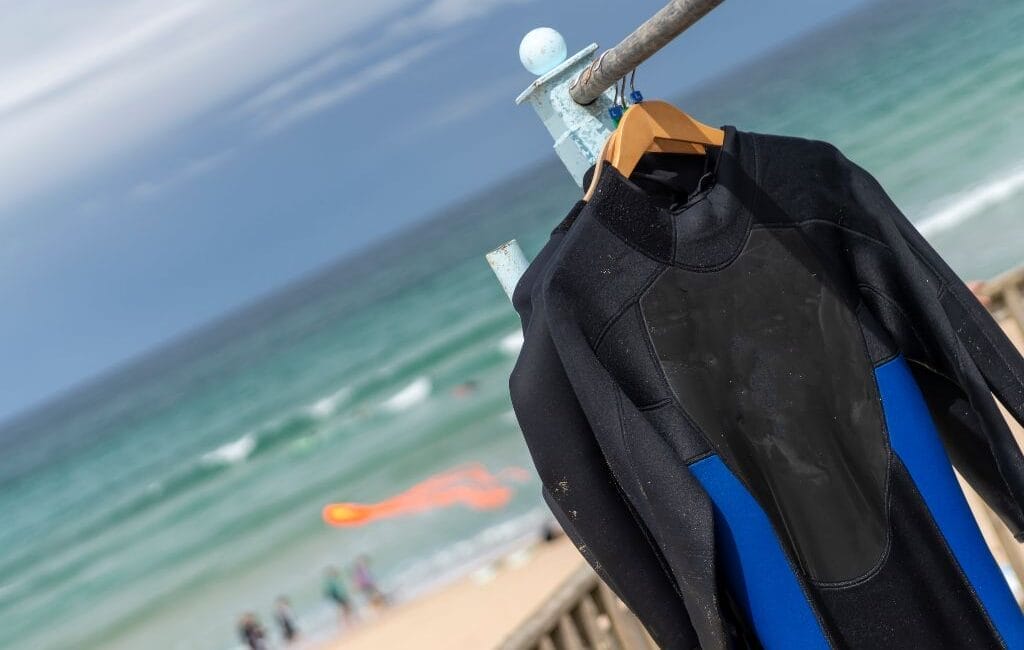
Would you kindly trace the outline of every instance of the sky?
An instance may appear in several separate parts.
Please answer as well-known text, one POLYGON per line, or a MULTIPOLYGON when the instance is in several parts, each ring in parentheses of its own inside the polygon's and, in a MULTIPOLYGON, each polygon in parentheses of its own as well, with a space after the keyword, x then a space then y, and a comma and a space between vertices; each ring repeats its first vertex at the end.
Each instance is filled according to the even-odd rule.
MULTIPOLYGON (((553 155, 549 136, 531 110, 512 101, 535 78, 517 61, 522 34, 537 26, 553 26, 565 36, 571 54, 591 42, 611 46, 664 4, 656 0, 426 0, 187 0, 170 3, 159 0, 0 0, 0 252, 0 421, 415 222, 553 155)), ((649 97, 674 95, 865 3, 861 0, 729 0, 640 68, 637 85, 649 97)))

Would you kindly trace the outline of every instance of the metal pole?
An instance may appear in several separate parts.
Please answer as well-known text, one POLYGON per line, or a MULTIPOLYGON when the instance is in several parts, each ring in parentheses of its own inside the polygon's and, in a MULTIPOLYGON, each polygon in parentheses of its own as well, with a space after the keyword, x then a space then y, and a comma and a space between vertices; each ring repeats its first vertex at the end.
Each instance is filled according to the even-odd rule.
MULTIPOLYGON (((542 27, 527 34, 520 47, 520 58, 531 73, 540 75, 516 100, 517 104, 528 103, 534 108, 554 140, 554 149, 578 185, 582 185, 584 173, 595 161, 605 141, 616 126, 607 111, 614 103, 613 83, 624 76, 719 4, 723 0, 673 0, 618 44, 596 59, 588 60, 599 47, 593 43, 567 59, 564 39, 554 30, 542 27), (551 65, 538 67, 539 60, 546 60, 551 65), (540 32, 538 39, 530 38, 540 32)), ((509 298, 528 262, 514 240, 490 252, 488 258, 509 298)))
POLYGON ((507 296, 511 301, 516 286, 529 264, 517 241, 513 239, 491 251, 485 256, 507 296))
POLYGON ((606 51, 590 64, 570 86, 570 95, 575 102, 581 105, 590 104, 618 80, 625 76, 682 32, 720 4, 724 0, 673 0, 614 47, 606 51))
POLYGON ((568 91, 569 84, 589 65, 594 52, 599 48, 595 43, 586 47, 535 80, 516 100, 517 104, 527 103, 532 106, 553 138, 555 151, 577 184, 581 185, 586 171, 595 161, 604 143, 616 126, 607 111, 613 104, 613 93, 609 90, 602 94, 599 99, 587 106, 581 106, 572 100, 568 91))

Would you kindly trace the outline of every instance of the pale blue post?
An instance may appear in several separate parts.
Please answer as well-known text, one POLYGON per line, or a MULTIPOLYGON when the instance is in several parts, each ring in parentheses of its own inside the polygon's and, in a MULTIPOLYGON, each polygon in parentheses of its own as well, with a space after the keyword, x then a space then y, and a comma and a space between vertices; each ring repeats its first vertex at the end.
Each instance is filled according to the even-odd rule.
MULTIPOLYGON (((614 101, 614 91, 608 88, 591 104, 584 106, 577 104, 569 95, 569 86, 591 62, 598 46, 592 44, 563 61, 553 61, 554 67, 540 76, 515 99, 517 104, 527 103, 532 106, 554 139, 554 149, 578 185, 582 185, 583 174, 595 161, 604 143, 615 126, 608 112, 614 101)), ((543 28, 530 32, 523 40, 520 51, 524 64, 536 60, 531 56, 549 46, 550 42, 531 43, 531 36, 543 30, 548 39, 562 37, 552 29, 543 28)))
MULTIPOLYGON (((605 142, 615 126, 608 111, 615 101, 613 84, 722 2, 724 0, 670 0, 665 6, 613 48, 604 52, 595 62, 593 56, 598 46, 593 43, 567 59, 564 37, 551 28, 536 28, 525 36, 520 46, 520 60, 531 73, 540 75, 516 100, 517 105, 527 101, 533 107, 553 138, 555 151, 577 184, 582 186, 584 173, 596 160, 605 142)), ((525 259, 516 241, 511 239, 488 256, 510 297, 525 259)))
MULTIPOLYGON (((608 112, 614 101, 614 90, 608 89, 589 105, 581 106, 570 97, 569 86, 592 61, 597 44, 592 44, 565 60, 565 44, 560 34, 549 28, 539 28, 527 34, 520 47, 520 57, 527 69, 540 76, 515 99, 517 104, 530 103, 554 139, 554 149, 577 184, 582 185, 584 173, 595 161, 614 125, 608 112)), ((526 258, 514 238, 492 251, 486 257, 510 299, 516 283, 526 267, 526 258)))

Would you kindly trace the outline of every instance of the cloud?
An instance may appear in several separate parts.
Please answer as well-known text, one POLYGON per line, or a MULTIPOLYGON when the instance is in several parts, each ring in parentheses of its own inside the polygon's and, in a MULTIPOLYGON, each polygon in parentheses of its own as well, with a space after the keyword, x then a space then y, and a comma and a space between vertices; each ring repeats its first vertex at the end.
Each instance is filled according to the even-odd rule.
POLYGON ((315 91, 287 104, 261 121, 259 128, 262 133, 273 133, 334 107, 363 92, 372 86, 385 80, 401 72, 445 43, 449 39, 443 38, 435 39, 410 47, 362 69, 354 71, 344 80, 329 87, 315 91))
POLYGON ((128 195, 132 200, 146 200, 151 199, 180 184, 206 174, 218 168, 230 160, 235 154, 235 148, 229 148, 218 152, 192 159, 162 178, 145 180, 132 187, 128 195))
POLYGON ((69 4, 53 0, 39 0, 23 13, 7 13, 0 26, 0 113, 0 216, 12 212, 24 200, 135 153, 192 120, 277 77, 347 37, 353 37, 406 7, 412 0, 378 0, 373 3, 339 3, 332 0, 292 0, 286 3, 254 3, 243 0, 221 0, 181 5, 170 11, 165 3, 150 0, 88 1, 69 4))
POLYGON ((445 94, 446 102, 434 105, 432 109, 420 115, 420 120, 406 122, 394 129, 382 134, 381 145, 391 145, 421 136, 432 131, 450 126, 466 119, 483 115, 490 108, 501 101, 509 101, 515 97, 522 82, 522 74, 518 72, 491 80, 483 85, 471 87, 455 95, 445 94))
POLYGON ((426 56, 451 37, 450 29, 459 24, 486 16, 503 5, 527 3, 534 0, 433 0, 409 15, 388 22, 389 27, 367 45, 358 49, 345 49, 326 55, 267 88, 244 103, 241 111, 258 115, 259 131, 263 134, 274 133, 340 104, 372 85, 401 72, 403 68, 426 56), (360 56, 366 61, 400 42, 409 41, 416 36, 418 45, 409 46, 375 63, 365 63, 362 69, 352 66, 348 73, 349 79, 324 90, 309 90, 312 85, 347 65, 357 62, 360 56), (301 97, 272 114, 271 107, 295 96, 301 97))
POLYGON ((534 0, 432 0, 419 11, 409 16, 393 22, 388 33, 392 36, 405 35, 427 31, 436 31, 453 27, 461 23, 482 17, 505 5, 516 4, 525 4, 534 0))
POLYGON ((4 82, 0 89, 0 116, 31 108, 38 101, 67 90, 117 65, 119 61, 146 51, 149 47, 166 38, 177 28, 201 11, 199 2, 188 2, 147 18, 121 32, 110 30, 108 37, 64 46, 50 52, 45 51, 38 59, 26 61, 20 67, 16 65, 3 75, 4 82))
POLYGON ((57 192, 68 183, 110 168, 168 138, 179 129, 220 110, 244 118, 262 134, 278 131, 350 100, 373 85, 389 80, 454 37, 451 28, 507 5, 529 0, 435 0, 424 5, 413 0, 253 2, 249 0, 188 0, 174 4, 158 0, 36 0, 5 11, 0 26, 0 168, 0 218, 17 213, 19 205, 39 194, 57 192), (341 73, 346 77, 327 87, 321 86, 341 73))
POLYGON ((485 109, 504 99, 510 101, 521 89, 523 77, 522 72, 516 71, 515 73, 496 78, 487 83, 472 88, 456 96, 432 112, 425 116, 422 126, 424 130, 440 128, 462 120, 468 117, 480 114, 485 109))
POLYGON ((297 94, 341 67, 356 60, 358 51, 350 49, 343 49, 329 54, 302 68, 296 72, 272 84, 245 102, 239 110, 244 113, 258 113, 265 110, 272 105, 297 94))

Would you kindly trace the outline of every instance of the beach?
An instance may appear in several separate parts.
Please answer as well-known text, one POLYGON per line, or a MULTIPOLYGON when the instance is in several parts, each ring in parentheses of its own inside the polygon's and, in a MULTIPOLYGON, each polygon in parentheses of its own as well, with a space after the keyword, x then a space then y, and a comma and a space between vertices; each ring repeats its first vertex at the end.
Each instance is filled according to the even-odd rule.
POLYGON ((319 646, 317 650, 378 650, 382 648, 416 648, 420 650, 477 650, 496 647, 505 637, 544 603, 555 589, 583 564, 583 559, 568 539, 563 537, 551 542, 509 555, 495 567, 495 572, 484 582, 479 571, 435 592, 385 611, 376 618, 361 625, 350 633, 319 646))
MULTIPOLYGON (((568 542, 538 547, 522 566, 506 560, 489 583, 477 584, 478 567, 520 549, 552 519, 509 398, 509 377, 523 343, 521 322, 482 256, 513 237, 531 259, 581 194, 552 151, 541 163, 494 187, 464 188, 467 195, 436 216, 206 325, 0 425, 0 510, 5 516, 0 532, 0 648, 132 650, 153 647, 187 650, 232 650, 238 647, 237 621, 248 612, 259 618, 275 645, 282 635, 273 620, 275 601, 287 597, 306 642, 319 648, 489 648, 528 616, 580 562, 568 542), (455 501, 346 527, 325 524, 323 509, 333 503, 382 504, 454 468, 477 466, 504 477, 509 501, 489 509, 455 501), (335 639, 335 610, 324 594, 324 575, 333 566, 349 581, 352 564, 368 556, 381 589, 398 604, 352 633, 335 639)), ((671 96, 675 83, 646 67, 640 88, 646 96, 667 98, 701 121, 758 132, 824 139, 871 173, 963 279, 987 279, 1024 263, 1024 162, 1023 5, 1005 0, 984 4, 912 1, 862 11, 734 70, 683 96, 671 96)), ((539 157, 551 144, 528 107, 513 115, 533 128, 539 157)), ((282 241, 280 255, 301 260, 304 250, 282 241)), ((524 71, 523 84, 509 82, 508 102, 531 80, 524 71)), ((511 46, 504 69, 518 68, 511 46)))

